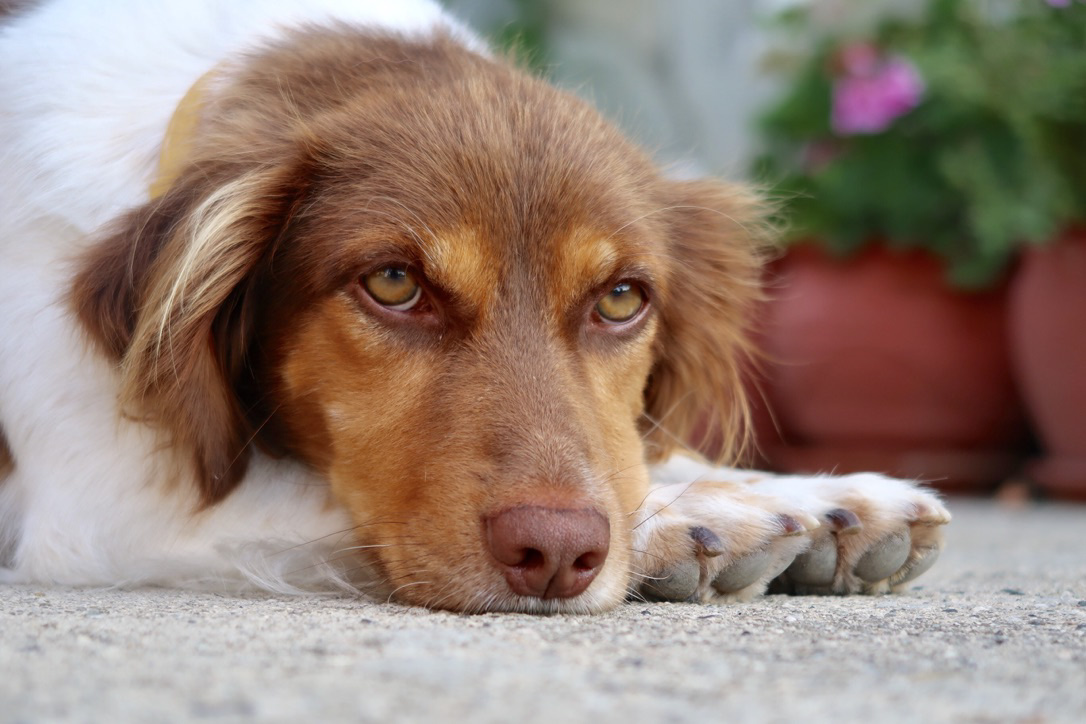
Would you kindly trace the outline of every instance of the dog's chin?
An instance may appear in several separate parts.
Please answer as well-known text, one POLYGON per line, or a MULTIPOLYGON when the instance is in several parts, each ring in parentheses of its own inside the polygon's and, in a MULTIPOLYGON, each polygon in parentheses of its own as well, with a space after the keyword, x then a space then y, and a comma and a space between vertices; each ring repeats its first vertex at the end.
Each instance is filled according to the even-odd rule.
POLYGON ((449 571, 430 575, 420 572, 406 580, 388 574, 394 568, 369 552, 368 568, 376 573, 376 581, 368 593, 379 600, 393 601, 403 604, 470 614, 500 612, 550 615, 555 614, 594 614, 614 608, 625 600, 628 589, 628 562, 615 560, 607 562, 594 581, 580 595, 564 598, 541 598, 515 594, 498 572, 483 561, 476 571, 466 570, 468 566, 450 565, 449 571))

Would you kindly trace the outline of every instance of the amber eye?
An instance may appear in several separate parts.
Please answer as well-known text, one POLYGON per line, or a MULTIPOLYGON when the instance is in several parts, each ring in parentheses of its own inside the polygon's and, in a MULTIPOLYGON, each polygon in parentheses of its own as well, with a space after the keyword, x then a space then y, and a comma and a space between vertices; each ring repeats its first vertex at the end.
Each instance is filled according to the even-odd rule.
POLYGON ((380 304, 393 310, 400 311, 409 310, 417 304, 421 297, 422 291, 421 287, 406 266, 392 265, 378 269, 363 276, 361 280, 364 287, 371 297, 380 304))
POLYGON ((615 323, 621 323, 628 322, 636 316, 643 306, 645 301, 645 296, 641 288, 632 282, 621 282, 599 300, 596 309, 601 318, 608 322, 615 323))

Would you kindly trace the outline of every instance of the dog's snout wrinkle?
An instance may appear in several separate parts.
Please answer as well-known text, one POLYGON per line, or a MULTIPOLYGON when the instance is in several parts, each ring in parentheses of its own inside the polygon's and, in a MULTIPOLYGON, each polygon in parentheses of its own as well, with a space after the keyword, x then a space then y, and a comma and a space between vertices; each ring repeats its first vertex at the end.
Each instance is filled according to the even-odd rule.
POLYGON ((583 592, 594 579, 606 560, 610 541, 610 527, 607 515, 594 508, 561 509, 530 505, 523 505, 506 509, 486 519, 487 545, 502 571, 510 588, 517 594, 545 599, 573 597, 583 592))

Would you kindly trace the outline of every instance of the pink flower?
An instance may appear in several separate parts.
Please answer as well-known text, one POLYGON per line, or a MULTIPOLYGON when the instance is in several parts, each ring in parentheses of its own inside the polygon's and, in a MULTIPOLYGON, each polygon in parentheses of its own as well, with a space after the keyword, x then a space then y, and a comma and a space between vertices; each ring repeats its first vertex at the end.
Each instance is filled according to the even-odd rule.
POLYGON ((843 48, 838 57, 843 74, 835 80, 833 89, 832 126, 837 135, 874 134, 886 130, 894 120, 916 107, 922 98, 925 86, 920 74, 912 63, 900 56, 884 56, 868 44, 857 44, 843 48))

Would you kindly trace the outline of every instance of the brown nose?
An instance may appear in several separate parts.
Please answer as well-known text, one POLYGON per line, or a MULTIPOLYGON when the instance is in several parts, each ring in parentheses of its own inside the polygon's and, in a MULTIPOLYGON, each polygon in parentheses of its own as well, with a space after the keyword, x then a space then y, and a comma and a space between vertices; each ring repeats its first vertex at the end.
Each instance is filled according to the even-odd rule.
POLYGON ((560 509, 526 505, 507 509, 486 520, 487 543, 492 554, 499 564, 510 587, 517 594, 547 599, 573 597, 584 591, 602 568, 609 550, 609 522, 604 514, 594 508, 560 509))

